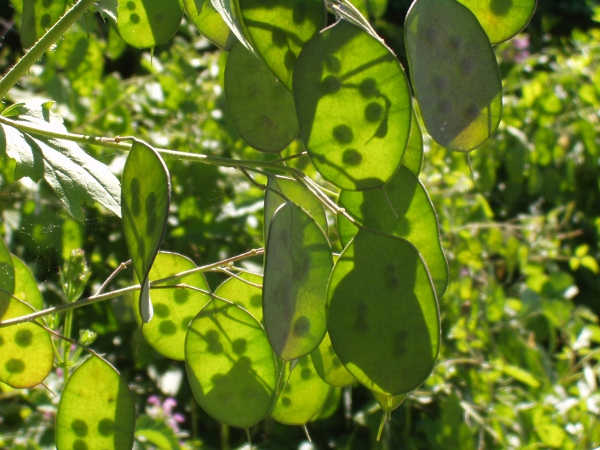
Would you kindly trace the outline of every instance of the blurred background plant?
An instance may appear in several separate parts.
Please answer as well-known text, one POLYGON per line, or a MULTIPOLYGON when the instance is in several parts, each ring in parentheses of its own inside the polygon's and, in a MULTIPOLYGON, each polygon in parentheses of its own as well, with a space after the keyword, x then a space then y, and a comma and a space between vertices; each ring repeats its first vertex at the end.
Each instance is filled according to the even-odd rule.
MULTIPOLYGON (((358 387, 331 394, 329 405, 308 428, 314 443, 309 444, 302 429, 281 425, 269 418, 251 430, 253 442, 261 449, 324 448, 355 449, 543 448, 586 449, 600 446, 600 325, 600 279, 598 271, 600 220, 600 148, 598 140, 600 91, 600 9, 593 1, 541 1, 529 27, 517 39, 497 46, 504 86, 504 119, 494 138, 469 155, 449 152, 426 140, 425 166, 421 176, 437 209, 452 282, 440 301, 443 335, 442 353, 432 376, 393 413, 379 443, 376 439, 382 412, 369 392, 358 387)), ((130 48, 96 15, 89 14, 48 53, 9 95, 10 101, 52 100, 72 132, 95 135, 135 135, 159 147, 233 157, 272 158, 248 148, 232 128, 222 87, 224 57, 185 21, 175 38, 151 52, 130 48)), ((246 444, 245 432, 219 424, 196 406, 184 378, 184 365, 159 356, 140 337, 128 299, 118 299, 73 311, 72 330, 80 330, 80 341, 91 342, 131 383, 140 416, 135 432, 138 448, 240 448, 246 444)), ((4 156, 0 164, 0 206, 3 237, 10 249, 31 267, 48 306, 62 303, 60 268, 75 249, 83 248, 90 274, 85 293, 95 292, 127 256, 119 219, 95 207, 87 207, 85 224, 72 219, 45 185, 14 179, 12 162, 4 156)), ((169 161, 174 193, 164 249, 187 254, 198 264, 209 263, 262 245, 262 191, 237 172, 211 166, 169 161)), ((59 369, 46 380, 46 387, 18 391, 0 384, 0 448, 53 448, 54 415, 63 380, 59 369)), ((368 3, 376 28, 402 59, 402 26, 409 0, 368 3)), ((17 32, 19 13, 2 4, 0 67, 9 67, 22 52, 17 32)), ((125 154, 88 147, 88 151, 121 175, 125 154)), ((113 287, 127 286, 134 276, 130 271, 113 281, 113 287)), ((312 174, 308 159, 300 158, 293 163, 312 174)), ((214 289, 223 278, 211 273, 207 279, 214 289)), ((260 259, 246 263, 260 268, 260 259)))

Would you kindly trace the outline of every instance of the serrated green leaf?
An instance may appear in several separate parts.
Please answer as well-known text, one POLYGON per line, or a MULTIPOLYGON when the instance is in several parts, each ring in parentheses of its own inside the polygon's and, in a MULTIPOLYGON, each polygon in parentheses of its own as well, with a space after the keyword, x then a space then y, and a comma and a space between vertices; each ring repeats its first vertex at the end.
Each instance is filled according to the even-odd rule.
POLYGON ((305 46, 298 59, 293 82, 297 114, 300 126, 300 135, 316 168, 326 180, 343 189, 361 190, 380 186, 392 176, 400 164, 407 144, 411 119, 411 105, 406 77, 398 61, 387 47, 358 27, 342 20, 313 37, 305 46))
POLYGON ((15 269, 13 260, 11 255, 6 245, 2 239, 0 239, 0 290, 5 291, 10 294, 14 294, 15 288, 15 269))
POLYGON ((211 0, 183 0, 184 8, 186 15, 192 22, 198 31, 210 41, 214 44, 223 49, 229 51, 236 40, 235 36, 231 31, 219 13, 215 9, 211 0))
POLYGON ((263 295, 263 314, 266 332, 273 350, 285 362, 308 354, 318 346, 326 332, 325 303, 326 286, 333 264, 330 247, 326 237, 317 223, 299 207, 291 203, 285 203, 275 213, 271 222, 266 248, 263 295))
POLYGON ((24 48, 32 47, 61 16, 65 12, 66 4, 66 0, 23 0, 23 13, 21 17, 21 24, 20 31, 21 43, 24 48))
POLYGON ((488 38, 477 19, 468 8, 454 0, 415 0, 405 20, 405 39, 411 79, 425 125, 432 138, 442 146, 459 151, 469 151, 479 146, 492 135, 499 125, 502 109, 502 85, 495 55, 488 38))
POLYGON ((303 46, 313 35, 324 27, 326 23, 326 14, 325 5, 322 0, 238 0, 245 33, 249 36, 253 46, 269 68, 283 84, 291 91, 292 87, 292 78, 294 65, 303 46))
POLYGON ((224 88, 230 113, 234 126, 244 141, 257 150, 274 153, 278 153, 287 147, 298 135, 298 127, 293 96, 276 78, 261 59, 246 49, 243 45, 236 43, 232 48, 227 60, 225 71, 224 88))
MULTIPOLYGON (((82 222, 85 218, 81 206, 84 202, 91 205, 97 202, 120 217, 120 188, 118 180, 106 166, 90 156, 75 143, 70 141, 45 137, 22 132, 11 126, 0 123, 0 134, 4 135, 7 155, 18 163, 14 172, 16 178, 28 177, 37 182, 43 177, 74 218, 82 222)), ((60 117, 50 112, 48 105, 42 105, 42 109, 33 109, 22 107, 18 116, 10 117, 17 122, 35 126, 44 131, 63 133, 67 132, 60 117)))
POLYGON ((170 203, 170 179, 168 171, 160 155, 151 147, 139 141, 134 141, 126 161, 122 177, 122 191, 121 200, 124 236, 132 261, 135 272, 142 287, 139 298, 140 315, 144 323, 150 322, 153 312, 150 297, 148 276, 164 235, 170 203))
POLYGON ((264 216, 264 237, 266 242, 268 239, 268 232, 272 218, 275 212, 287 199, 304 210, 310 216, 311 216, 326 234, 328 229, 327 218, 323 206, 308 189, 302 184, 293 179, 279 176, 269 176, 265 197, 264 216), (283 194, 279 196, 276 192, 283 194))
POLYGON ((220 422, 236 427, 247 428, 261 421, 269 412, 275 396, 276 376, 275 359, 263 328, 248 312, 236 305, 216 299, 202 310, 190 324, 186 338, 186 368, 191 388, 196 400, 205 411, 220 422))
POLYGON ((457 0, 471 10, 476 17, 483 28, 492 44, 496 44, 507 40, 513 37, 527 26, 535 10, 537 0, 493 0, 488 2, 484 2, 479 0, 457 0))
POLYGON ((135 404, 127 383, 114 367, 100 357, 93 356, 78 367, 70 376, 63 390, 58 408, 56 422, 56 450, 89 449, 109 449, 119 450, 132 448, 133 444, 135 421, 135 404))
POLYGON ((328 332, 319 346, 311 354, 311 359, 314 367, 320 377, 327 383, 332 386, 339 387, 344 387, 349 385, 357 380, 343 365, 335 353, 328 332))
POLYGON ((346 368, 364 385, 372 390, 389 395, 398 395, 412 390, 426 379, 433 368, 438 355, 440 340, 440 328, 438 307, 432 282, 425 265, 416 249, 404 239, 361 229, 341 254, 333 270, 328 287, 327 326, 334 350, 346 368))
POLYGON ((214 293, 216 297, 228 300, 242 307, 252 315, 259 322, 263 321, 262 302, 262 289, 263 279, 262 275, 245 272, 237 274, 239 278, 233 277, 227 279, 216 289, 214 293))
MULTIPOLYGON (((195 273, 173 279, 167 282, 156 285, 156 289, 151 289, 154 319, 142 327, 142 333, 149 344, 161 354, 171 359, 183 361, 185 357, 185 338, 188 326, 201 309, 210 301, 209 288, 202 273, 195 273), (204 291, 174 287, 166 290, 164 286, 175 286, 179 284, 184 284, 204 291)), ((159 252, 156 256, 148 277, 150 282, 196 268, 195 264, 187 257, 173 253, 159 252)), ((139 298, 134 298, 135 306, 135 316, 138 324, 144 323, 140 315, 139 298)))
MULTIPOLYGON (((43 299, 35 279, 27 265, 17 257, 11 254, 12 261, 14 268, 14 296, 17 298, 26 302, 36 310, 39 310, 43 308, 43 299)), ((0 271, 2 270, 0 265, 0 271)))
MULTIPOLYGON (((53 345, 48 332, 36 324, 29 322, 23 324, 0 328, 0 381, 5 383, 15 388, 29 388, 42 383, 52 369, 54 358, 53 345)), ((0 291, 0 321, 23 316, 35 312, 32 308, 4 291, 0 291)))
POLYGON ((304 356, 298 360, 290 376, 290 363, 285 363, 285 369, 281 377, 280 383, 286 383, 281 392, 277 397, 274 407, 270 414, 272 418, 281 423, 292 425, 304 425, 314 417, 322 408, 329 394, 330 386, 326 383, 318 376, 309 356, 304 356))
POLYGON ((117 13, 117 26, 119 33, 123 40, 133 47, 142 48, 154 47, 167 41, 177 32, 183 16, 183 7, 180 0, 127 0, 118 2, 117 13))
MULTIPOLYGON (((436 294, 439 299, 444 293, 448 283, 448 268, 445 256, 442 248, 437 217, 432 203, 424 187, 418 178, 405 167, 401 167, 391 180, 381 188, 365 191, 341 191, 338 203, 353 217, 361 224, 368 228, 404 238, 413 244, 422 255, 426 263, 435 286, 436 294)), ((343 243, 348 243, 357 232, 357 228, 348 221, 338 221, 340 237, 343 243)))

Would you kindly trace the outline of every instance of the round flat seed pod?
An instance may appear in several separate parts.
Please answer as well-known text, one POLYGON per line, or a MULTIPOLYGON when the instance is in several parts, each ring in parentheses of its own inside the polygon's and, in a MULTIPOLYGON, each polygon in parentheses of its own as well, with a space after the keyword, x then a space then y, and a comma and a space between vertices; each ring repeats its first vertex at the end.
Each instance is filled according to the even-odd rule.
POLYGON ((183 7, 180 0, 119 0, 117 10, 117 28, 122 39, 130 45, 139 48, 147 48, 154 47, 165 42, 173 36, 179 28, 183 15, 183 7))
POLYGON ((296 116, 293 96, 276 78, 263 61, 237 42, 232 48, 227 60, 225 71, 224 88, 230 113, 234 126, 244 141, 257 150, 274 153, 278 153, 287 147, 298 135, 298 122, 296 116))
POLYGON ((276 212, 271 222, 269 237, 266 245, 263 296, 263 314, 266 332, 274 352, 286 362, 308 354, 320 344, 326 332, 325 301, 327 283, 333 266, 333 261, 330 247, 326 237, 317 223, 299 207, 291 203, 285 203, 276 212))
POLYGON ((343 189, 360 190, 381 186, 392 176, 400 164, 406 147, 411 121, 411 102, 406 77, 397 59, 386 46, 362 29, 341 19, 338 23, 315 35, 305 46, 299 57, 294 73, 293 90, 300 127, 300 136, 304 142, 313 163, 326 180, 343 189))
MULTIPOLYGON (((52 368, 54 359, 53 346, 49 333, 39 326, 33 323, 25 323, 17 325, 0 328, 0 381, 5 383, 15 388, 29 388, 37 385, 44 381, 52 368)), ((0 291, 0 321, 23 316, 35 312, 32 308, 4 291, 0 291)))
POLYGON ((502 86, 496 58, 487 35, 471 11, 455 0, 416 0, 411 7, 405 21, 405 40, 412 83, 425 125, 432 138, 442 146, 459 151, 469 151, 479 146, 493 134, 500 122, 502 107, 502 86))
POLYGON ((320 0, 238 0, 245 34, 249 37, 258 54, 262 57, 266 64, 282 83, 291 91, 293 69, 298 56, 304 44, 318 31, 326 26, 326 11, 324 2, 320 0))
POLYGON ((186 339, 186 368, 190 385, 196 400, 205 411, 217 420, 228 425, 243 428, 247 428, 261 421, 269 412, 275 396, 276 378, 275 358, 263 329, 253 316, 237 305, 215 299, 198 314, 189 327, 186 339))
POLYGON ((344 387, 349 385, 356 381, 355 377, 345 368, 335 353, 329 335, 327 333, 318 348, 311 353, 311 359, 314 367, 320 377, 331 386, 340 387, 344 387))
POLYGON ((268 232, 271 220, 275 212, 287 199, 301 208, 310 215, 326 234, 328 229, 327 218, 323 206, 308 189, 302 184, 293 179, 280 176, 269 176, 268 187, 265 195, 264 218, 265 241, 268 241, 268 232), (279 195, 275 192, 281 192, 284 195, 279 195))
POLYGON ((418 177, 422 167, 424 158, 423 143, 423 138, 419 124, 413 109, 409 139, 402 161, 402 165, 408 169, 418 177))
POLYGON ((457 0, 471 10, 476 17, 487 34, 492 44, 496 44, 507 40, 513 37, 527 26, 535 10, 536 6, 537 0, 493 0, 489 1, 473 0, 457 0))
POLYGON ((53 0, 49 1, 35 0, 23 0, 23 10, 21 20, 20 36, 23 48, 28 48, 34 45, 55 23, 63 14, 65 10, 67 2, 64 0, 53 0))
POLYGON ((43 308, 43 299, 35 279, 29 268, 24 262, 14 255, 11 255, 14 268, 15 278, 14 296, 26 302, 36 310, 39 310, 43 308))
MULTIPOLYGON (((176 278, 164 284, 159 284, 160 289, 151 289, 154 314, 154 319, 142 326, 142 333, 149 344, 161 354, 171 359, 183 361, 185 357, 185 350, 184 346, 187 329, 190 323, 197 314, 211 299, 209 294, 195 290, 175 287, 166 290, 163 286, 184 284, 210 292, 209 288, 202 273, 194 273, 187 276, 176 278)), ((184 271, 196 268, 195 264, 188 258, 182 255, 172 253, 158 252, 149 274, 149 280, 153 281, 171 276, 184 271)), ((135 314, 138 324, 143 324, 139 313, 139 307, 134 307, 135 314)), ((134 302, 140 299, 134 296, 134 302)))
POLYGON ((135 422, 135 404, 127 383, 112 365, 99 357, 93 356, 78 367, 70 376, 61 395, 56 422, 56 450, 66 450, 79 449, 83 450, 100 449, 114 450, 129 449, 133 446, 135 422))
POLYGON ((216 297, 228 300, 242 307, 251 314, 259 322, 263 321, 262 302, 262 289, 263 279, 262 275, 244 272, 237 274, 240 279, 233 277, 227 279, 218 287, 214 293, 216 297))
POLYGON ((187 17, 190 19, 198 31, 210 41, 217 46, 225 50, 229 51, 236 40, 235 36, 231 31, 223 19, 213 6, 211 0, 183 0, 184 9, 187 17))
MULTIPOLYGON (((361 224, 368 228, 388 234, 402 237, 414 245, 424 258, 433 281, 437 297, 440 298, 445 292, 448 282, 448 268, 446 259, 442 248, 437 217, 434 207, 424 187, 418 178, 405 167, 401 167, 391 180, 380 189, 359 192, 342 190, 339 197, 339 205, 343 208, 361 224)), ((357 232, 357 228, 348 221, 339 221, 338 225, 342 242, 348 242, 357 232)))
POLYGON ((440 335, 439 313, 433 285, 426 267, 415 247, 403 239, 362 229, 346 247, 337 261, 331 276, 328 291, 327 326, 334 350, 349 372, 353 374, 361 384, 372 390, 389 395, 405 393, 415 388, 427 378, 434 366, 439 351, 440 335))
POLYGON ((309 421, 321 410, 327 399, 331 387, 319 377, 316 372, 309 357, 306 356, 299 359, 297 364, 290 374, 289 370, 290 364, 285 364, 285 369, 281 378, 283 382, 287 381, 282 391, 278 396, 274 407, 271 413, 271 417, 277 421, 285 424, 294 425, 304 425, 309 421))
POLYGON ((373 396, 382 409, 382 410, 386 412, 390 412, 396 409, 406 400, 407 394, 402 394, 394 396, 391 396, 374 391, 372 391, 373 396))

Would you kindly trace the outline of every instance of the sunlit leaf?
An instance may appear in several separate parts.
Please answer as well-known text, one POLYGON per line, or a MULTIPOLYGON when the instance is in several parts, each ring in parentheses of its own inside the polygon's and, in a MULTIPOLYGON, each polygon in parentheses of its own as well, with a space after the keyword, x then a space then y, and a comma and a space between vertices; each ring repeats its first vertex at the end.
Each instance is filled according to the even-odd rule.
POLYGON ((276 78, 260 58, 249 51, 242 44, 236 43, 229 54, 225 71, 224 88, 230 113, 234 126, 244 141, 257 150, 274 153, 282 151, 295 139, 298 133, 298 127, 293 96, 276 78))
POLYGON ((473 0, 457 0, 471 10, 476 17, 487 34, 492 44, 496 44, 510 39, 523 29, 528 23, 535 11, 537 0, 493 0, 489 1, 473 0))
MULTIPOLYGON (((36 324, 28 322, 23 324, 0 328, 0 381, 5 383, 15 388, 29 388, 42 383, 52 369, 54 358, 53 346, 49 333, 36 324)), ((0 321, 27 315, 35 311, 33 309, 4 291, 0 291, 0 321)))
POLYGON ((215 291, 215 296, 228 300, 242 307, 251 314, 257 321, 261 322, 263 318, 262 305, 262 290, 263 278, 261 275, 245 272, 238 273, 239 278, 233 277, 226 279, 215 291))
POLYGON ((407 144, 411 119, 411 103, 406 77, 397 59, 387 47, 363 30, 343 20, 316 35, 307 43, 299 57, 294 76, 294 95, 300 128, 300 135, 317 170, 329 181, 340 188, 353 190, 374 188, 380 186, 392 176, 401 162, 407 144))
POLYGON ((127 383, 111 364, 98 357, 93 356, 78 367, 70 376, 61 395, 56 421, 56 446, 58 450, 85 449, 110 449, 119 450, 132 448, 135 422, 135 404, 127 383))
POLYGON ((133 47, 142 48, 154 47, 165 42, 175 34, 179 27, 183 14, 183 7, 180 0, 128 0, 118 1, 117 14, 117 26, 119 33, 123 40, 133 47))
POLYGON ((275 359, 264 331, 259 322, 239 306, 215 299, 200 312, 190 325, 186 339, 186 368, 191 388, 196 400, 205 411, 220 422, 236 427, 247 428, 256 424, 268 414, 275 396, 276 376, 275 359))
POLYGON ((264 218, 264 230, 265 242, 268 238, 268 232, 272 218, 277 208, 287 200, 298 206, 311 216, 326 234, 328 229, 327 218, 323 206, 308 189, 302 184, 290 178, 279 176, 269 176, 268 187, 265 195, 264 218), (279 196, 276 192, 283 194, 279 196))
POLYGON ((21 24, 20 31, 21 43, 24 48, 32 47, 46 32, 62 16, 65 11, 66 5, 66 0, 23 0, 23 13, 21 17, 21 24))
MULTIPOLYGON (((14 291, 14 296, 19 299, 25 301, 35 309, 39 310, 43 308, 43 299, 35 279, 27 265, 16 256, 12 255, 12 262, 14 266, 14 280, 15 284, 14 291)), ((0 272, 2 272, 2 267, 0 264, 0 272)))
POLYGON ((215 9, 211 0, 183 0, 184 9, 187 16, 192 22, 198 31, 209 40, 216 45, 221 48, 229 51, 236 40, 235 36, 231 31, 223 19, 215 9))
POLYGON ((441 145, 454 150, 469 151, 479 146, 493 134, 500 122, 502 107, 502 86, 495 55, 488 38, 473 13, 466 7, 454 0, 416 0, 409 11, 405 24, 405 40, 412 83, 425 125, 432 138, 441 145))
POLYGON ((424 158, 423 145, 423 138, 414 109, 412 113, 411 126, 407 146, 402 161, 402 165, 408 169, 418 177, 422 167, 424 158))
POLYGON ((236 36, 240 43, 248 50, 253 52, 253 47, 244 34, 242 26, 239 21, 237 16, 235 3, 238 0, 211 0, 214 9, 218 12, 230 29, 232 33, 236 36))
POLYGON ((239 4, 244 28, 258 54, 263 58, 266 64, 282 83, 291 91, 293 70, 294 66, 302 47, 314 34, 326 25, 326 12, 324 2, 320 0, 239 0, 239 4))
MULTIPOLYGON (((106 165, 89 155, 74 142, 40 136, 23 132, 5 124, 0 124, 0 143, 7 142, 4 149, 0 144, 0 153, 5 150, 7 155, 16 161, 15 178, 30 177, 35 183, 43 177, 74 218, 83 223, 85 217, 81 207, 82 203, 92 204, 97 202, 120 217, 120 187, 117 179, 106 165)), ((67 133, 60 117, 50 111, 51 102, 36 108, 23 105, 12 111, 11 120, 54 133, 67 133)))
MULTIPOLYGON (((365 227, 404 238, 413 244, 422 255, 426 263, 433 281, 438 298, 442 296, 446 289, 448 282, 448 267, 441 244, 437 217, 430 199, 424 187, 417 177, 406 168, 402 166, 391 180, 380 189, 376 189, 365 191, 342 191, 339 198, 339 204, 352 216, 365 227)), ((339 229, 342 242, 346 243, 357 233, 357 228, 348 221, 338 221, 339 229)))
POLYGON ((266 247, 263 295, 263 314, 266 332, 273 350, 281 359, 288 361, 308 354, 319 345, 326 332, 325 303, 326 286, 333 264, 331 252, 326 236, 316 222, 299 207, 291 203, 285 203, 276 212, 271 222, 269 236, 266 247))
POLYGON ((331 387, 321 379, 317 374, 308 355, 300 358, 291 373, 289 372, 290 364, 285 364, 285 369, 281 377, 280 383, 286 383, 282 391, 278 396, 274 407, 270 414, 272 418, 282 423, 292 425, 301 425, 305 424, 313 418, 322 408, 328 396, 331 387))
MULTIPOLYGON (((202 273, 195 273, 185 276, 179 277, 157 285, 151 291, 154 315, 154 319, 142 327, 143 336, 153 348, 166 357, 177 360, 185 360, 185 338, 188 326, 192 320, 210 299, 209 288, 202 273), (206 292, 191 289, 174 287, 168 290, 162 287, 173 285, 184 284, 206 292)), ((148 277, 151 282, 160 279, 165 278, 184 271, 196 268, 195 264, 188 258, 179 254, 159 252, 156 256, 148 277)), ((137 323, 143 323, 139 313, 139 304, 135 304, 137 323)), ((139 298, 135 298, 134 302, 139 302, 139 298)))
POLYGON ((168 171, 160 155, 151 147, 136 140, 132 146, 127 158, 122 177, 122 193, 121 200, 124 235, 137 277, 142 287, 139 299, 140 315, 144 323, 149 322, 152 317, 152 305, 149 291, 148 276, 165 231, 170 201, 170 180, 168 171))
POLYGON ((328 288, 327 326, 334 350, 349 372, 368 388, 389 395, 395 395, 408 392, 424 381, 432 370, 439 351, 440 331, 438 307, 432 282, 425 265, 416 249, 404 239, 363 229, 354 238, 343 251, 333 270, 328 288))
POLYGON ((344 387, 349 385, 356 381, 355 377, 345 368, 335 353, 329 335, 327 333, 318 348, 311 353, 311 359, 315 369, 320 377, 331 386, 344 387))

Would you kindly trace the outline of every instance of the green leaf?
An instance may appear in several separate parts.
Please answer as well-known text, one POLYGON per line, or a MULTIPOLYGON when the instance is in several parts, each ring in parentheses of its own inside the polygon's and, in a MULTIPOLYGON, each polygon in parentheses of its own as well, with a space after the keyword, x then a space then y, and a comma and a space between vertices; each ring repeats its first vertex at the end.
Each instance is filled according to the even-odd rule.
POLYGON ((374 391, 372 391, 373 396, 382 409, 382 410, 386 412, 390 412, 394 410, 400 406, 404 402, 407 397, 407 394, 403 394, 392 396, 384 394, 374 391))
POLYGON ((204 410, 218 421, 236 427, 247 428, 261 421, 269 412, 275 396, 276 376, 275 359, 263 328, 249 313, 236 305, 215 299, 200 312, 190 325, 186 339, 186 368, 191 388, 196 400, 204 410))
MULTIPOLYGON (((120 217, 120 184, 108 167, 90 156, 75 143, 70 141, 45 137, 23 132, 5 124, 0 124, 0 143, 6 142, 5 150, 7 155, 16 161, 15 178, 28 177, 37 182, 43 177, 74 218, 83 223, 85 217, 81 207, 82 203, 92 204, 97 202, 120 217)), ((50 104, 45 104, 35 109, 24 106, 19 108, 19 115, 10 118, 27 126, 33 125, 37 128, 50 132, 67 133, 66 129, 62 123, 62 118, 50 112, 50 104)))
POLYGON ((529 372, 522 368, 514 365, 505 364, 501 364, 500 369, 507 375, 514 378, 519 381, 532 388, 537 388, 540 386, 540 382, 529 372))
POLYGON ((293 96, 276 78, 261 59, 246 49, 243 45, 236 43, 229 54, 225 70, 224 88, 231 117, 234 126, 244 141, 257 150, 274 153, 278 153, 287 147, 298 135, 298 122, 296 116, 293 96))
POLYGON ((342 252, 333 270, 328 288, 327 326, 334 350, 349 372, 368 388, 389 395, 398 395, 412 390, 426 379, 433 368, 439 351, 440 335, 439 313, 433 285, 425 265, 415 247, 403 239, 362 229, 342 252))
POLYGON ((277 355, 286 362, 308 354, 318 346, 326 332, 325 299, 327 282, 333 266, 331 251, 326 237, 317 223, 299 207, 291 203, 285 203, 275 213, 271 222, 268 240, 266 246, 263 295, 263 312, 265 327, 270 344, 277 355))
POLYGON ((239 21, 236 10, 237 8, 235 4, 236 0, 211 0, 213 7, 221 16, 232 32, 242 45, 248 50, 252 52, 254 51, 252 46, 244 34, 242 26, 239 21))
POLYGON ((183 7, 180 0, 119 0, 117 10, 117 26, 119 33, 123 40, 133 47, 142 48, 154 47, 167 41, 177 32, 183 16, 183 7))
POLYGON ((328 332, 318 347, 311 354, 311 359, 315 369, 320 377, 331 386, 340 387, 344 387, 353 383, 356 379, 344 366, 339 359, 334 350, 328 332))
POLYGON ((407 144, 411 119, 411 102, 406 77, 398 61, 386 46, 363 30, 342 20, 316 35, 306 44, 298 59, 293 81, 297 115, 300 125, 300 135, 316 168, 326 180, 343 189, 361 190, 380 186, 392 176, 400 164, 407 144))
POLYGON ((228 26, 220 15, 215 9, 211 0, 183 0, 184 9, 187 16, 192 22, 198 31, 210 41, 214 44, 223 49, 229 51, 236 40, 235 36, 231 31, 228 26))
POLYGON ((412 83, 425 125, 432 138, 441 145, 454 150, 469 151, 479 146, 493 134, 500 122, 502 107, 502 86, 495 55, 488 38, 476 18, 469 9, 454 0, 416 0, 409 11, 405 24, 405 40, 412 83))
MULTIPOLYGON (((343 208, 362 225, 374 230, 404 238, 414 245, 424 258, 433 281, 438 299, 444 294, 448 283, 448 267, 441 244, 438 221, 433 205, 424 187, 418 178, 405 167, 401 167, 391 180, 379 189, 358 192, 354 191, 341 191, 338 204, 343 208)), ((338 221, 339 231, 342 242, 347 243, 356 233, 357 228, 348 221, 338 221)))
POLYGON ((168 171, 158 152, 148 145, 136 140, 133 144, 127 158, 122 177, 122 195, 121 199, 124 235, 128 250, 138 279, 142 287, 139 298, 140 315, 144 323, 149 322, 152 317, 152 304, 150 299, 148 275, 163 238, 166 226, 170 202, 170 179, 168 171))
MULTIPOLYGON (((183 284, 209 292, 209 288, 202 273, 194 273, 189 275, 173 279, 167 282, 156 285, 151 290, 154 315, 154 319, 142 327, 143 334, 148 343, 161 354, 171 359, 184 361, 185 357, 185 340, 187 329, 192 320, 211 298, 209 294, 197 290, 177 287, 165 290, 164 286, 174 286, 183 284)), ((173 253, 159 252, 156 256, 148 277, 151 282, 160 279, 165 278, 197 267, 188 257, 173 253)), ((139 313, 139 298, 134 298, 137 308, 134 307, 136 319, 139 324, 143 323, 139 313)))
POLYGON ((0 289, 5 291, 10 294, 14 294, 15 290, 15 269, 13 260, 11 255, 6 245, 2 239, 0 239, 0 289))
POLYGON ((23 0, 23 12, 21 19, 20 35, 23 48, 28 48, 33 46, 46 32, 62 16, 65 11, 66 5, 66 0, 23 0))
POLYGON ((424 157, 423 144, 423 138, 416 114, 413 109, 412 114, 410 131, 407 146, 402 161, 402 165, 408 169, 414 174, 418 176, 422 169, 424 157))
POLYGON ((305 185, 293 179, 279 176, 269 176, 265 198, 264 215, 264 231, 265 241, 268 241, 268 232, 273 215, 279 206, 285 203, 286 199, 303 209, 309 216, 311 216, 326 234, 328 229, 327 218, 323 206, 308 189, 305 185), (283 194, 279 196, 276 192, 283 194))
POLYGON ((476 17, 483 28, 492 44, 496 44, 507 40, 513 37, 527 26, 535 10, 537 0, 492 0, 488 2, 483 2, 479 0, 457 0, 471 10, 476 17))
POLYGON ((291 91, 294 65, 303 46, 312 36, 326 25, 326 12, 324 2, 320 0, 238 0, 245 34, 249 36, 253 46, 269 68, 283 84, 291 91))
POLYGON ((162 450, 180 450, 181 448, 179 441, 173 429, 162 419, 152 418, 147 415, 143 415, 137 419, 135 429, 135 438, 151 444, 162 450))
POLYGON ((94 356, 80 365, 70 376, 63 390, 58 408, 56 422, 56 450, 87 449, 110 449, 119 450, 132 448, 133 444, 135 420, 135 404, 127 383, 114 367, 100 357, 94 356))
MULTIPOLYGON (((53 345, 48 332, 31 321, 23 324, 0 328, 0 381, 5 383, 15 388, 30 388, 42 383, 52 369, 54 358, 53 345)), ((32 308, 4 291, 0 291, 0 321, 23 316, 35 312, 32 308)))
POLYGON ((262 302, 262 289, 263 279, 262 275, 245 272, 237 274, 239 278, 233 277, 227 279, 215 290, 214 295, 219 298, 228 300, 242 307, 252 315, 259 322, 263 321, 262 302))
POLYGON ((314 417, 322 408, 326 401, 330 391, 330 386, 319 377, 316 372, 309 357, 305 356, 297 360, 297 364, 286 363, 281 379, 281 383, 286 383, 282 391, 278 396, 274 407, 271 413, 271 417, 277 421, 285 424, 294 425, 304 425, 314 417), (290 366, 294 366, 290 376, 290 366))
MULTIPOLYGON (((13 294, 17 298, 26 302, 36 310, 39 310, 43 308, 43 299, 35 279, 27 265, 17 257, 11 254, 12 262, 14 269, 14 279, 15 285, 13 294)), ((3 271, 0 262, 0 273, 3 271)))

